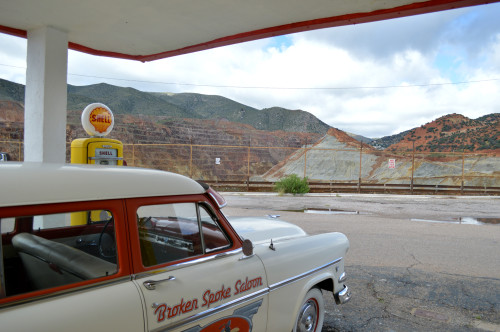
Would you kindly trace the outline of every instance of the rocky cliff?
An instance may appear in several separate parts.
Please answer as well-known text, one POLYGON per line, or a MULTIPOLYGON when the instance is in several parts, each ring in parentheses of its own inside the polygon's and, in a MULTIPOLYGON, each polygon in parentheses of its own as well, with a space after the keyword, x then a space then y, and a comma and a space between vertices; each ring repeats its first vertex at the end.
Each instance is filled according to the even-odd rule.
POLYGON ((474 120, 459 114, 452 114, 441 117, 431 122, 409 131, 397 142, 389 146, 386 150, 393 151, 410 151, 414 147, 416 151, 421 152, 463 152, 461 151, 471 152, 475 151, 485 153, 494 152, 500 150, 500 113, 495 113, 474 120))

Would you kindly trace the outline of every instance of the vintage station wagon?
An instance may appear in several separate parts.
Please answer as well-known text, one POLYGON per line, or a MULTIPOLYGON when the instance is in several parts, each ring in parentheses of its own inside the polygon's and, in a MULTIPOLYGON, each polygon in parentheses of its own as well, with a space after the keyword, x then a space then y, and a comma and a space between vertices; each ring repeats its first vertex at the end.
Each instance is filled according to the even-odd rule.
POLYGON ((333 233, 310 236, 296 226, 276 219, 240 218, 228 220, 221 211, 226 201, 208 186, 179 175, 161 171, 124 167, 109 167, 82 165, 58 165, 35 163, 1 163, 0 168, 1 197, 0 202, 1 249, 0 254, 0 326, 3 331, 190 331, 320 331, 323 323, 324 309, 322 291, 331 293, 339 304, 349 300, 351 294, 345 284, 344 259, 349 246, 348 240, 343 234, 333 233))

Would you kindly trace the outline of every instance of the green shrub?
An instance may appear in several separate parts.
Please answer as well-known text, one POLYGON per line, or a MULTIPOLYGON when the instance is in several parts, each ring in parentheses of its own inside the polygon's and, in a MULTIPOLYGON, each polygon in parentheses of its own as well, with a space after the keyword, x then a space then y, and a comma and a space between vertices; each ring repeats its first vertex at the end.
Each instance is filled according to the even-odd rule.
POLYGON ((305 194, 309 192, 309 187, 308 183, 307 178, 299 178, 296 174, 292 174, 281 179, 275 183, 274 190, 280 193, 305 194))

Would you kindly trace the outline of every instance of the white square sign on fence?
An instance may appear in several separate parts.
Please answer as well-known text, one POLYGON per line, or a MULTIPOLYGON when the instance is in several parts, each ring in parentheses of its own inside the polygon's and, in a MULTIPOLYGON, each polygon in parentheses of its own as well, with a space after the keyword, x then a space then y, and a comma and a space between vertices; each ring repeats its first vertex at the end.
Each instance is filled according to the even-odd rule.
POLYGON ((219 158, 215 158, 215 164, 218 165, 221 163, 221 159, 219 158))
POLYGON ((389 159, 388 164, 388 168, 390 169, 394 169, 396 164, 396 160, 394 159, 389 159))

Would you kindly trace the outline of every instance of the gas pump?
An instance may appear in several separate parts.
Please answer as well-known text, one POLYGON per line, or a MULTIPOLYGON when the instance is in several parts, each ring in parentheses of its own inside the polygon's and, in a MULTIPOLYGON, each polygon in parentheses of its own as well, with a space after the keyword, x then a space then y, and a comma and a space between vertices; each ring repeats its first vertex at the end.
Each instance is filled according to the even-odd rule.
POLYGON ((123 146, 121 141, 105 138, 92 137, 90 138, 81 138, 73 140, 71 144, 71 163, 82 164, 115 165, 123 166, 123 146))
POLYGON ((91 137, 87 138, 79 138, 72 141, 71 146, 71 163, 82 164, 117 165, 123 165, 123 145, 121 141, 105 138, 112 130, 114 125, 114 117, 112 112, 105 104, 95 103, 87 106, 82 113, 81 119, 82 125, 85 130, 91 137))
MULTIPOLYGON (((112 130, 114 125, 114 117, 112 112, 106 105, 99 103, 94 103, 87 106, 82 113, 81 119, 82 125, 85 130, 90 137, 86 138, 79 138, 72 141, 71 146, 71 164, 90 164, 123 166, 123 145, 121 141, 113 139, 105 138, 112 130)), ((110 219, 103 215, 107 211, 92 211, 92 213, 84 212, 71 213, 71 225, 82 225, 91 222, 97 222, 110 219)))

